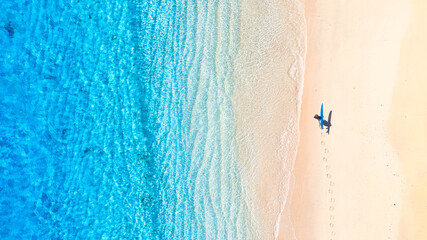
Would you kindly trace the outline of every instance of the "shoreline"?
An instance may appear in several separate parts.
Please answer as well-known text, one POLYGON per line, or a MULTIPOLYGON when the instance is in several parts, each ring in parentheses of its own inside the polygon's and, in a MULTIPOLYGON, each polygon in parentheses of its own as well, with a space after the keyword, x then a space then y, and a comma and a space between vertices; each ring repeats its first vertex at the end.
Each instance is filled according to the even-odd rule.
POLYGON ((399 228, 405 189, 405 179, 402 175, 402 164, 387 132, 387 123, 392 107, 392 99, 395 86, 397 82, 401 45, 409 23, 410 5, 404 1, 389 2, 383 1, 373 3, 366 0, 345 2, 339 1, 325 3, 318 0, 308 0, 306 4, 306 18, 308 31, 306 67, 300 124, 301 136, 294 170, 295 182, 292 193, 282 215, 279 239, 296 239, 300 240, 325 239, 397 239, 399 235, 399 228), (330 134, 321 133, 312 115, 319 112, 321 102, 325 104, 325 117, 332 111, 330 134))
POLYGON ((289 179, 295 157, 298 138, 298 105, 304 64, 302 56, 305 52, 305 29, 303 13, 303 3, 299 0, 291 1, 285 4, 279 0, 268 0, 261 2, 254 0, 249 0, 241 3, 239 36, 240 42, 233 73, 235 95, 233 101, 235 107, 236 125, 236 134, 239 162, 242 175, 247 199, 243 200, 252 213, 248 224, 250 239, 274 239, 277 235, 277 222, 288 194, 289 184, 289 179))

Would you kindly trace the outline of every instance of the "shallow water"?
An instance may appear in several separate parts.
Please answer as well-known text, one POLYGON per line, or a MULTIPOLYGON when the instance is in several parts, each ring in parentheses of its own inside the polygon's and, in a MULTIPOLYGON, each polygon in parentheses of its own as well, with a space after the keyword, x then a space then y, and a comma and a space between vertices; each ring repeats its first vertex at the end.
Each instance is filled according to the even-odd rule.
POLYGON ((230 29, 239 21, 230 14, 238 9, 235 2, 227 3, 200 1, 186 1, 178 2, 170 1, 2 1, 1 8, 5 11, 0 20, 2 53, 1 58, 0 139, 1 175, 0 236, 4 239, 28 238, 45 239, 94 239, 107 238, 140 239, 245 239, 245 207, 239 200, 241 190, 233 140, 233 112, 230 100, 231 89, 231 61, 238 42, 230 40, 230 29))

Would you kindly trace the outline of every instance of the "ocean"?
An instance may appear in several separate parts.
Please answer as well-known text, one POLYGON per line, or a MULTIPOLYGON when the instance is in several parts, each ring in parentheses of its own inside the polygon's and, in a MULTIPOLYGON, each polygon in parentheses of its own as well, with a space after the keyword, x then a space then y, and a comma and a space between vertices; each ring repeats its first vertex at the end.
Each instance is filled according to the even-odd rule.
MULTIPOLYGON (((0 239, 260 239, 256 229, 259 220, 254 219, 252 193, 246 179, 253 178, 240 161, 239 140, 237 136, 235 74, 240 71, 236 62, 242 43, 241 3, 237 0, 224 1, 188 0, 125 0, 121 1, 101 0, 31 0, 1 0, 0 5, 0 130, 0 239)), ((298 107, 298 92, 294 91, 288 97, 295 99, 292 106, 298 107)), ((292 112, 293 124, 299 117, 292 112)), ((301 79, 294 79, 293 87, 301 79)))

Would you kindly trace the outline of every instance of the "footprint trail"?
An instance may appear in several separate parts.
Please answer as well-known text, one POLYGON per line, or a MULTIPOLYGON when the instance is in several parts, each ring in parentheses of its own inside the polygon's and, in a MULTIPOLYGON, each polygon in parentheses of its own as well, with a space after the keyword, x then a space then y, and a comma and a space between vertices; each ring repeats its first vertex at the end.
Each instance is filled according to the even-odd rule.
POLYGON ((330 240, 333 240, 336 234, 334 230, 335 223, 334 221, 335 217, 334 216, 335 204, 334 189, 335 183, 332 176, 331 171, 331 166, 329 162, 328 164, 328 156, 329 150, 327 147, 326 139, 326 135, 323 131, 321 134, 321 139, 322 139, 320 143, 322 147, 323 153, 323 160, 326 173, 325 175, 326 177, 329 181, 328 193, 329 203, 329 216, 330 240))

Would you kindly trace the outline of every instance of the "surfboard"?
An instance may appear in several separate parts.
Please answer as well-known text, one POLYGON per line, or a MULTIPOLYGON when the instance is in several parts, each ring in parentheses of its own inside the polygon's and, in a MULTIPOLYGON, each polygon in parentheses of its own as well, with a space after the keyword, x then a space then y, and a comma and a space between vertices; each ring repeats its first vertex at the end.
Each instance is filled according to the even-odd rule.
POLYGON ((324 125, 323 114, 323 103, 322 103, 320 111, 320 118, 321 116, 320 121, 321 128, 322 130, 324 125))

